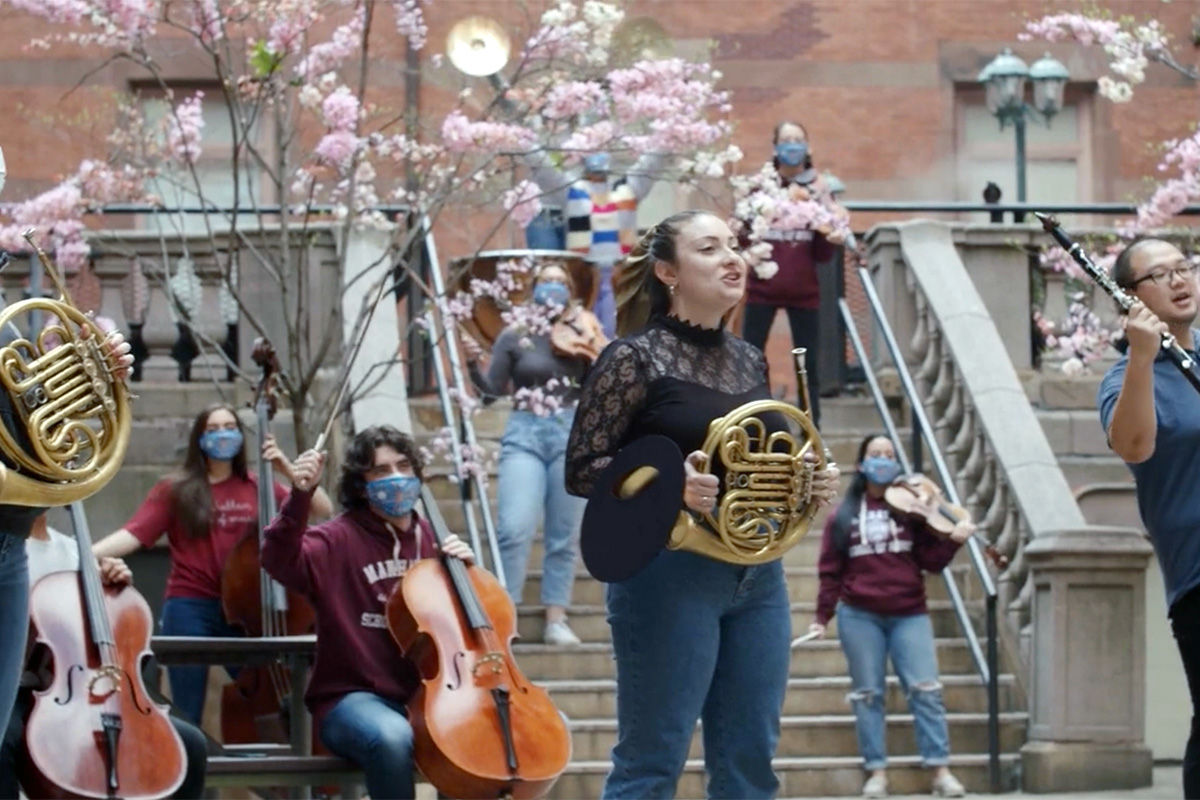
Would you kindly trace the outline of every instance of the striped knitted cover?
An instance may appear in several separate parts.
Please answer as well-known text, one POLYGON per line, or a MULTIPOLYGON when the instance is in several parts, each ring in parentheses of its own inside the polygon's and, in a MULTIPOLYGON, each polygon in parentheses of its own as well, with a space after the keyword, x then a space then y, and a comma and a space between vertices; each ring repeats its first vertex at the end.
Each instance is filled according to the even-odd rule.
POLYGON ((637 239, 637 199, 625 181, 620 181, 610 189, 606 184, 581 180, 569 187, 566 208, 566 249, 587 254, 598 263, 609 265, 616 263, 635 246, 637 239))

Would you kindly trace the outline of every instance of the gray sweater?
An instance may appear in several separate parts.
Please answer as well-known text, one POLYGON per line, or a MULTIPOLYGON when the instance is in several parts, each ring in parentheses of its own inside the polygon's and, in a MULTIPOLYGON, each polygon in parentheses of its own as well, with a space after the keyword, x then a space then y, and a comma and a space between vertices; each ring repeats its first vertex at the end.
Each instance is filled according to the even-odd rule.
POLYGON ((568 388, 556 390, 552 393, 561 396, 566 404, 575 404, 588 365, 583 359, 559 356, 553 352, 548 335, 528 335, 511 326, 503 330, 493 345, 490 364, 486 377, 479 371, 477 365, 472 363, 472 376, 482 391, 491 396, 485 399, 485 403, 494 401, 498 397, 512 393, 521 388, 544 387, 552 378, 567 382, 568 388))

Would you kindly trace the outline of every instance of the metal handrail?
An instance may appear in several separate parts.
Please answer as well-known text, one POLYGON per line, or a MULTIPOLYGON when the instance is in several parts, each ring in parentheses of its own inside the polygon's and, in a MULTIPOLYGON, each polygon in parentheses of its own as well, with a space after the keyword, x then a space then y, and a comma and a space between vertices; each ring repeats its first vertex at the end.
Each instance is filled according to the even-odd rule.
MULTIPOLYGON (((942 576, 957 619, 967 641, 975 666, 987 691, 988 719, 989 778, 993 794, 1001 791, 999 755, 998 615, 998 593, 977 540, 971 536, 966 544, 985 595, 985 617, 986 655, 982 650, 953 573, 949 567, 943 569, 942 576)), ((867 269, 861 266, 858 271, 874 320, 882 332, 900 378, 914 418, 914 427, 919 430, 927 445, 948 500, 954 505, 961 504, 955 485, 904 360, 867 269)), ((905 472, 910 474, 912 466, 891 416, 848 304, 843 297, 838 303, 847 333, 860 362, 878 412, 894 445, 898 458, 905 472)))
MULTIPOLYGON (((507 585, 495 526, 486 489, 480 477, 473 472, 466 473, 461 449, 463 440, 475 451, 479 445, 470 415, 460 409, 459 417, 461 432, 454 424, 455 416, 443 364, 440 355, 440 344, 445 341, 447 358, 455 389, 461 398, 468 397, 457 339, 446 324, 439 325, 437 317, 431 309, 425 313, 426 329, 431 339, 437 389, 446 423, 451 435, 455 468, 458 472, 464 516, 473 549, 477 553, 483 553, 474 513, 474 500, 478 499, 484 530, 491 556, 492 572, 502 585, 507 585)), ((435 299, 443 297, 446 291, 430 223, 427 217, 422 217, 420 223, 429 264, 429 276, 435 299)))

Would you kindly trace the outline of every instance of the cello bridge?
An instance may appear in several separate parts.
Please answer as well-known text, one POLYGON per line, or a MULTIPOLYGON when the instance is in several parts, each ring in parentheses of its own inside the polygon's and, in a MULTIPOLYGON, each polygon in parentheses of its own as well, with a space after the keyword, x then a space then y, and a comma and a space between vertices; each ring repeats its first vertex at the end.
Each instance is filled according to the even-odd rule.
POLYGON ((106 698, 121 691, 121 686, 123 674, 121 669, 114 665, 105 665, 96 670, 88 682, 88 693, 94 697, 106 698))
POLYGON ((491 652, 482 656, 475 664, 472 669, 472 675, 478 677, 480 668, 489 663, 491 664, 491 670, 492 674, 497 674, 501 672, 503 668, 503 656, 497 652, 491 652))

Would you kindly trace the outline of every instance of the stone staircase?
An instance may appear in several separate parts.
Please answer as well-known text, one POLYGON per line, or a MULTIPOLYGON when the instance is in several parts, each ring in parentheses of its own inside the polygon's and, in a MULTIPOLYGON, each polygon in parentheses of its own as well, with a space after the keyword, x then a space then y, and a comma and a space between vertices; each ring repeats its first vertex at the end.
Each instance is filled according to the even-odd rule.
MULTIPOLYGON (((590 577, 580 563, 570 613, 571 625, 584 643, 574 648, 541 645, 543 607, 531 604, 518 608, 520 640, 514 648, 527 677, 547 687, 562 711, 570 718, 574 749, 572 763, 549 796, 553 798, 599 797, 616 737, 615 702, 615 671, 604 604, 604 585, 590 577)), ((851 688, 834 623, 828 640, 808 643, 794 653, 775 767, 782 782, 780 797, 860 795, 863 777, 855 739, 853 714, 845 699, 851 688)), ((932 575, 927 582, 949 722, 953 769, 970 791, 988 792, 986 692, 973 665, 967 642, 957 624, 942 578, 932 575)), ((912 722, 895 676, 891 676, 888 695, 888 739, 892 794, 928 794, 930 777, 917 757, 912 722)), ((861 436, 882 428, 871 401, 861 398, 832 398, 821 401, 825 441, 840 465, 852 465, 861 436)), ((813 619, 818 582, 816 567, 823 514, 808 536, 784 557, 792 606, 793 630, 802 633, 813 619)), ((1010 666, 1001 662, 1000 677, 1002 771, 1005 789, 1015 788, 1019 749, 1026 740, 1027 714, 1010 666)), ((427 478, 440 501, 442 513, 451 529, 463 534, 465 527, 458 486, 448 479, 450 469, 445 464, 427 467, 427 478)), ((497 452, 509 406, 499 402, 474 418, 478 442, 490 453, 497 452)), ((677 794, 678 798, 705 797, 701 739, 697 732, 677 794)), ((420 439, 431 439, 443 425, 437 399, 417 398, 410 403, 415 432, 420 439)), ((532 600, 540 596, 541 538, 535 540, 524 597, 532 600)), ((978 631, 982 631, 981 603, 970 607, 978 631)), ((956 563, 956 570, 968 570, 964 555, 956 563)), ((488 496, 495 517, 494 482, 488 496)))

